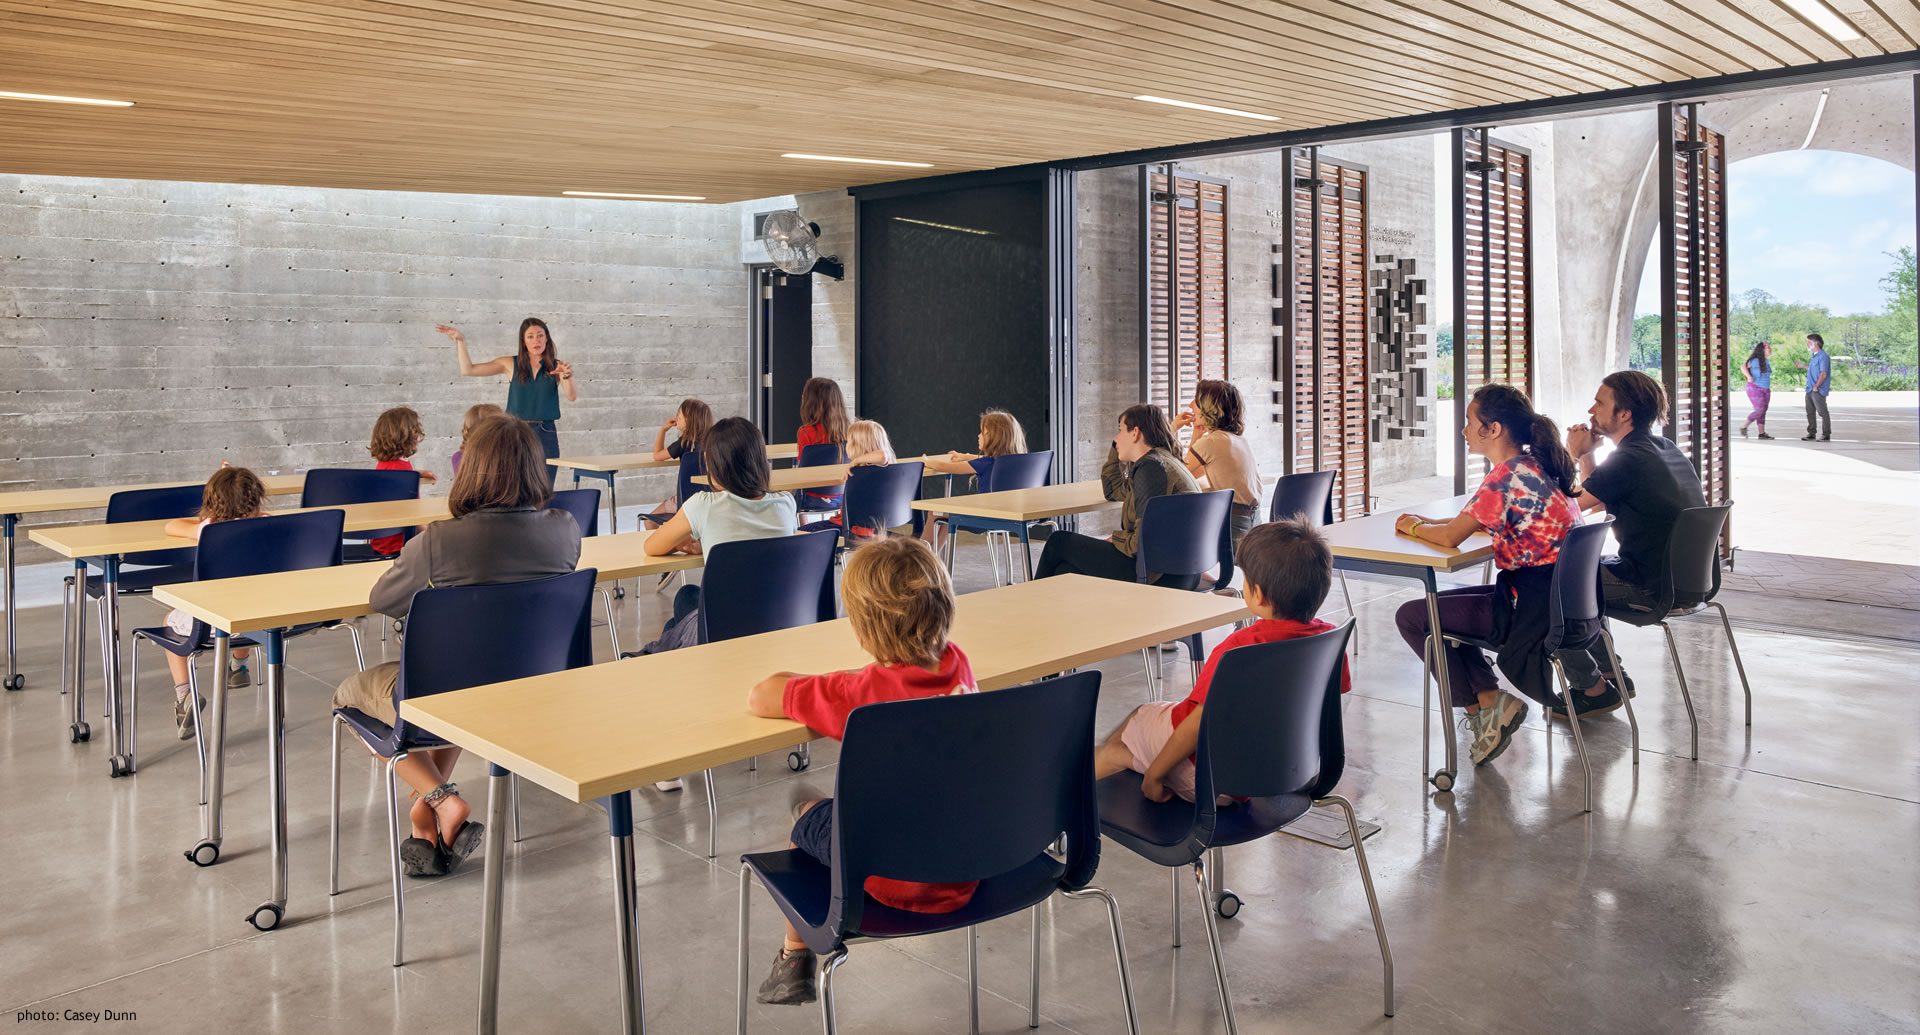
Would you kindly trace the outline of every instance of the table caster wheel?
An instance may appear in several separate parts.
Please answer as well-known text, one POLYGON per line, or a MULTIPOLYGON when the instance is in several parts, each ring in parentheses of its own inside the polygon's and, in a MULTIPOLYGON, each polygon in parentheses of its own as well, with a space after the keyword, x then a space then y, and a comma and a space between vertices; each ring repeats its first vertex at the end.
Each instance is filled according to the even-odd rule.
POLYGON ((24 674, 16 673, 9 676, 6 680, 4 686, 7 691, 17 691, 23 689, 25 685, 24 674))
POLYGON ((1430 779, 1434 787, 1441 792, 1451 791, 1454 785, 1454 774, 1445 770, 1440 770, 1433 773, 1430 779))
POLYGON ((258 930, 263 932, 275 929, 283 917, 283 906, 276 903, 267 903, 260 906, 247 918, 249 923, 258 930))
POLYGON ((626 591, 624 586, 616 583, 612 593, 615 600, 624 600, 626 595, 626 591))
POLYGON ((130 756, 115 755, 110 757, 110 776, 116 778, 132 775, 135 770, 130 756))
POLYGON ((810 765, 810 756, 798 750, 788 752, 786 762, 790 771, 799 772, 806 770, 810 765))
POLYGON ((1231 919, 1241 910, 1242 900, 1232 890, 1225 890, 1215 897, 1215 909, 1218 916, 1224 919, 1231 919))
POLYGON ((203 841, 184 853, 185 857, 199 867, 208 867, 218 862, 220 851, 218 843, 209 841, 203 841))
POLYGON ((90 726, 84 722, 80 722, 70 725, 70 738, 72 743, 83 743, 90 740, 90 726))

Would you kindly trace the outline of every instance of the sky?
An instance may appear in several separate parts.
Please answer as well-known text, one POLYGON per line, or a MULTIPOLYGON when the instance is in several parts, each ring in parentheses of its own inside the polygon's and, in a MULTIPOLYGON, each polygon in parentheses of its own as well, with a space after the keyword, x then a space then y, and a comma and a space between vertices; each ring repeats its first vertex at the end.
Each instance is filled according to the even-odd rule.
MULTIPOLYGON (((1802 150, 1761 156, 1736 162, 1730 168, 1730 285, 1733 296, 1758 287, 1784 301, 1826 305, 1835 315, 1880 312, 1886 296, 1878 281, 1893 265, 1885 253, 1915 244, 1915 188, 1913 175, 1901 167, 1876 159, 1830 151, 1802 150)), ((1658 260, 1649 260, 1635 307, 1637 313, 1659 313, 1658 260)))

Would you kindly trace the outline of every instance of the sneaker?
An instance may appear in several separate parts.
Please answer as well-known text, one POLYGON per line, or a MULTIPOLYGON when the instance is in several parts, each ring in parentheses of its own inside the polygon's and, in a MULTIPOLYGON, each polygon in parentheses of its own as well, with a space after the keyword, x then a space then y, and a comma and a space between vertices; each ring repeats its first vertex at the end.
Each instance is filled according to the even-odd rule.
POLYGON ((1763 440, 1770 441, 1775 440, 1775 437, 1768 434, 1763 431, 1757 436, 1759 440, 1763 440))
MULTIPOLYGON (((1590 695, 1583 692, 1572 693, 1575 709, 1581 717, 1595 716, 1612 713, 1622 707, 1623 699, 1619 689, 1610 681, 1604 681, 1602 694, 1590 695)), ((1548 707, 1549 718, 1566 721, 1568 713, 1563 699, 1548 707)))
POLYGON ((1745 438, 1749 436, 1749 425, 1743 425, 1740 430, 1742 437, 1745 438))
POLYGON ((770 972, 759 988, 756 997, 757 1002, 770 1005, 799 1005, 814 1002, 817 998, 815 978, 816 956, 810 949, 803 948, 791 951, 783 950, 778 954, 770 972))
POLYGON ((670 780, 656 781, 654 785, 657 791, 666 792, 673 792, 685 790, 685 783, 683 778, 675 778, 670 780))
POLYGON ((443 849, 432 841, 410 836, 402 842, 399 849, 403 875, 410 877, 429 877, 446 875, 449 871, 448 859, 443 849))
MULTIPOLYGON (((188 702, 196 699, 192 694, 176 698, 174 709, 178 740, 190 740, 194 738, 195 725, 193 715, 188 702)), ((198 700, 199 709, 204 710, 205 701, 198 700)))
POLYGON ((1822 435, 1817 441, 1824 442, 1830 442, 1831 438, 1830 434, 1828 435, 1822 435))
POLYGON ((238 667, 232 668, 228 672, 226 684, 228 688, 233 689, 243 688, 252 685, 251 673, 247 665, 241 663, 238 667))
POLYGON ((1481 732, 1470 752, 1470 758, 1475 766, 1487 764, 1503 752, 1526 717, 1527 707, 1525 703, 1512 695, 1502 693, 1492 709, 1482 709, 1483 716, 1481 732))
POLYGON ((1802 437, 1802 441, 1806 441, 1811 442, 1816 441, 1816 436, 1810 433, 1802 437))

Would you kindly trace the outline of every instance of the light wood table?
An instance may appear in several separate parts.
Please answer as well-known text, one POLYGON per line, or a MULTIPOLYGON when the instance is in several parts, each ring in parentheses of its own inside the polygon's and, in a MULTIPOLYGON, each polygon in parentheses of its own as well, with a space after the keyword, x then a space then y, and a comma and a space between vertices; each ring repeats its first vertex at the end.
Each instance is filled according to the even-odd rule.
MULTIPOLYGON (((308 623, 356 618, 372 613, 370 591, 393 562, 382 561, 156 587, 155 598, 212 626, 215 631, 215 673, 223 673, 232 635, 252 634, 265 640, 268 695, 268 783, 270 799, 271 886, 268 899, 248 917, 260 931, 275 928, 284 916, 287 898, 287 815, 284 750, 285 721, 284 636, 288 628, 308 623)), ((219 861, 222 833, 227 689, 222 678, 213 679, 206 732, 208 765, 199 841, 184 854, 198 866, 211 866, 219 861)), ((652 532, 641 531, 584 538, 578 568, 597 568, 599 583, 702 567, 701 555, 647 556, 643 547, 652 532)))
MULTIPOLYGON (((104 509, 113 494, 124 491, 192 486, 201 482, 182 481, 13 491, 0 492, 0 523, 4 532, 4 602, 6 662, 3 684, 5 691, 15 691, 25 687, 25 675, 19 671, 17 657, 16 565, 16 525, 26 516, 77 511, 104 509)), ((262 480, 270 496, 297 494, 303 490, 304 474, 263 476, 262 480)))
MULTIPOLYGON (((1098 479, 1040 487, 915 501, 912 505, 915 510, 950 516, 953 531, 1003 532, 1019 536, 1025 552, 1026 570, 1030 576, 1033 569, 1030 535, 1031 523, 1041 520, 1118 509, 1121 503, 1105 498, 1103 484, 1098 479)), ((952 570, 957 536, 950 533, 947 540, 947 566, 952 570)))
MULTIPOLYGON (((652 782, 808 743, 815 734, 791 720, 752 717, 744 706, 751 685, 777 670, 813 672, 858 668, 870 661, 841 620, 401 702, 402 718, 490 761, 489 821, 496 832, 506 828, 509 773, 517 774, 577 803, 605 797, 612 845, 623 1007, 629 1031, 637 1030, 642 1012, 637 920, 631 905, 635 879, 630 791, 652 782)), ((1070 575, 958 596, 952 639, 968 653, 980 690, 1003 688, 1235 622, 1249 614, 1237 598, 1070 575)), ((497 1004, 505 838, 488 834, 483 894, 481 1031, 490 1031, 497 1004)))
MULTIPOLYGON (((101 633, 110 748, 110 776, 119 777, 136 772, 131 732, 121 720, 123 697, 120 643, 120 558, 128 554, 188 547, 192 542, 165 534, 166 520, 62 526, 34 529, 29 534, 33 541, 74 562, 76 593, 84 586, 89 563, 102 569, 106 614, 101 633)), ((450 517, 445 496, 310 509, 345 511, 344 530, 350 532, 427 524, 450 517)), ((67 632, 73 659, 69 703, 69 738, 76 743, 90 739, 90 730, 84 717, 85 609, 83 595, 69 611, 67 632)), ((275 515, 303 512, 297 509, 274 511, 275 515)))
MULTIPOLYGON (((775 469, 770 473, 769 492, 793 492, 809 489, 837 486, 846 482, 853 465, 847 464, 837 464, 775 469)), ((936 457, 928 456, 899 457, 894 463, 925 462, 936 457)), ((691 479, 697 484, 712 485, 707 475, 698 475, 691 479)), ((924 472, 924 477, 946 477, 945 473, 929 469, 924 472)), ((939 460, 946 456, 940 453, 939 460)))
MULTIPOLYGON (((1436 573, 1451 573, 1485 563, 1492 557, 1491 540, 1484 534, 1475 534, 1453 550, 1397 533, 1393 524, 1402 514, 1413 513, 1443 520, 1461 512, 1470 497, 1461 495, 1417 506, 1350 519, 1322 528, 1337 569, 1409 578, 1420 582, 1424 588, 1430 630, 1439 631, 1436 573)), ((1437 790, 1450 792, 1457 779, 1457 748, 1449 724, 1442 722, 1445 766, 1427 776, 1437 790)), ((1447 665, 1428 659, 1427 667, 1438 674, 1434 683, 1442 716, 1451 716, 1450 680, 1447 665)), ((1423 724, 1423 773, 1428 772, 1430 741, 1427 725, 1423 724)))
MULTIPOLYGON (((574 486, 578 487, 581 478, 602 480, 607 483, 611 531, 618 533, 618 522, 616 476, 621 472, 650 469, 677 468, 679 460, 655 460, 651 451, 642 452, 561 457, 547 460, 548 465, 571 472, 574 486)), ((793 459, 798 457, 798 445, 794 443, 767 444, 766 450, 770 460, 793 459)))

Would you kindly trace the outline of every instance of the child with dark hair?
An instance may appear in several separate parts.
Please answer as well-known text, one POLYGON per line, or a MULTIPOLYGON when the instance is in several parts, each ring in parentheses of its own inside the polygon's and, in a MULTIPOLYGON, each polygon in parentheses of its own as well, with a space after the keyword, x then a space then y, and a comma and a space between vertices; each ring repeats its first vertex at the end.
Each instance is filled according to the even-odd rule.
MULTIPOLYGON (((1150 702, 1137 707, 1095 752, 1096 779, 1128 770, 1142 773, 1142 793, 1153 801, 1166 801, 1175 794, 1187 801, 1194 801, 1195 769, 1192 758, 1197 749, 1204 705, 1218 661, 1225 652, 1248 645, 1297 638, 1328 631, 1335 627, 1315 617, 1331 586, 1333 561, 1329 546, 1313 525, 1295 518, 1255 526, 1243 539, 1238 560, 1245 577, 1244 602, 1259 620, 1229 636, 1210 654, 1188 698, 1178 702, 1150 702)), ((1350 674, 1342 661, 1342 693, 1350 691, 1350 674)), ((1232 802, 1223 796, 1221 806, 1232 802)))
POLYGON ((1119 527, 1108 540, 1062 530, 1049 536, 1037 566, 1036 579, 1069 572, 1125 581, 1134 581, 1139 518, 1149 500, 1157 496, 1199 492, 1198 484, 1174 452, 1174 435, 1163 412, 1153 404, 1140 404, 1129 408, 1118 417, 1116 434, 1101 473, 1105 498, 1122 503, 1119 527))
MULTIPOLYGON (((266 493, 264 485, 251 469, 224 464, 204 485, 202 509, 196 517, 170 519, 164 527, 165 534, 198 541, 202 530, 211 523, 263 516, 266 493)), ((191 659, 162 650, 173 680, 176 698, 174 714, 179 740, 192 739, 194 734, 192 708, 204 708, 204 700, 189 704, 191 693, 191 659)), ((250 652, 243 647, 230 651, 230 670, 219 677, 229 680, 227 686, 245 686, 250 678, 244 663, 250 652)), ((192 632, 195 620, 183 610, 171 609, 165 619, 166 627, 183 638, 192 632)))

